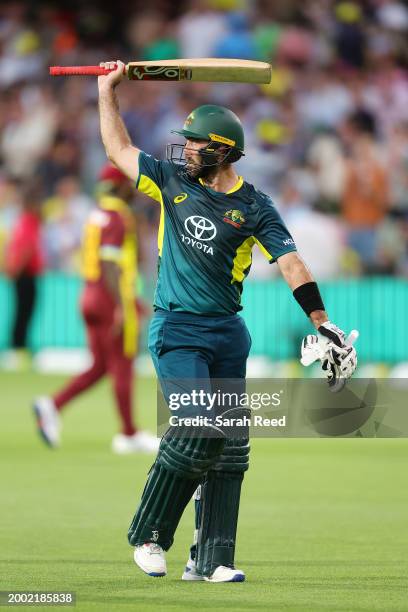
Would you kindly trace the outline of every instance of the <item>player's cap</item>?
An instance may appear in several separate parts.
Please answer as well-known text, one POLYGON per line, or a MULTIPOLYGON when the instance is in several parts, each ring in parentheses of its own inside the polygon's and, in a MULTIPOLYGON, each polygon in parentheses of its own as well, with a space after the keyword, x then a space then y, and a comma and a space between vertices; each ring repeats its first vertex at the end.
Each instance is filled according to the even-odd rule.
POLYGON ((113 165, 107 162, 101 169, 99 173, 98 180, 100 182, 109 182, 115 185, 119 185, 130 180, 126 175, 113 165))

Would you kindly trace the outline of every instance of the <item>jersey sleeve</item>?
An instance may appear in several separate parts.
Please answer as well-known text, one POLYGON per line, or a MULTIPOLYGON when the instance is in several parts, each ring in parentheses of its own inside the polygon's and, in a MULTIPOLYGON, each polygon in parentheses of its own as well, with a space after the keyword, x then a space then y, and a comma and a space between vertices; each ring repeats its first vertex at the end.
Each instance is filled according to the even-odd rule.
POLYGON ((284 254, 297 250, 295 243, 290 233, 271 199, 267 196, 263 196, 263 200, 261 203, 260 212, 257 225, 254 233, 254 237, 256 244, 271 264, 284 254))
POLYGON ((168 162, 161 161, 144 152, 140 152, 139 157, 139 175, 136 184, 136 188, 141 192, 150 197, 158 202, 162 202, 162 189, 164 185, 166 177, 166 169, 168 165, 168 162))
POLYGON ((101 237, 99 252, 101 259, 111 261, 117 261, 121 258, 123 245, 125 237, 125 226, 121 216, 116 212, 110 211, 105 213, 108 215, 109 219, 103 227, 101 237))

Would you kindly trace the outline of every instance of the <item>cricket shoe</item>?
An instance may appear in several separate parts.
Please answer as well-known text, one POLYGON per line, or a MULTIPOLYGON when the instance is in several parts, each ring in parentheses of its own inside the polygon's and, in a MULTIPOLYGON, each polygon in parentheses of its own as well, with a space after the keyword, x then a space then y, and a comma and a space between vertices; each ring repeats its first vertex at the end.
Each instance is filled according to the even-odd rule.
POLYGON ((139 431, 130 436, 125 435, 121 433, 114 436, 112 443, 112 449, 115 454, 127 454, 140 452, 151 453, 158 451, 160 440, 148 432, 143 431, 139 431))
POLYGON ((196 562, 190 557, 187 562, 184 572, 181 579, 184 581, 203 581, 204 577, 196 572, 196 562))
POLYGON ((58 412, 53 400, 49 397, 44 396, 36 398, 33 405, 33 409, 37 423, 39 433, 45 443, 52 448, 58 447, 60 443, 60 420, 58 412))
POLYGON ((145 573, 152 577, 162 577, 166 575, 167 570, 165 554, 161 546, 155 543, 148 542, 142 545, 136 546, 134 552, 134 561, 145 573))
POLYGON ((207 577, 207 576, 203 579, 208 582, 218 583, 227 582, 241 582, 245 581, 245 575, 243 571, 238 569, 231 568, 224 566, 218 566, 211 576, 207 577))

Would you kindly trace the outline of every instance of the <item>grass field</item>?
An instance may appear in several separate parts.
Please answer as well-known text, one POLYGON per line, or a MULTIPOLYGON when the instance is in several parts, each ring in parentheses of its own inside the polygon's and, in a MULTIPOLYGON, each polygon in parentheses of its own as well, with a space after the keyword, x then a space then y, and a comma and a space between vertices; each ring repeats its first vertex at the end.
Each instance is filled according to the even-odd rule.
MULTIPOLYGON (((236 564, 247 572, 247 582, 240 584, 181 583, 180 579, 190 543, 193 522, 192 505, 185 513, 168 556, 169 575, 163 579, 150 579, 135 567, 125 534, 151 462, 151 457, 139 455, 119 457, 110 453, 110 441, 117 425, 108 384, 103 384, 68 408, 64 419, 63 448, 53 452, 44 447, 35 433, 29 404, 33 395, 52 391, 63 381, 62 377, 0 373, 1 405, 1 517, 0 590, 76 590, 78 610, 217 610, 372 611, 408 610, 408 440, 344 439, 254 440, 251 466, 244 483, 236 564)), ((138 384, 141 423, 154 429, 155 409, 155 389, 153 381, 145 379, 138 384)))

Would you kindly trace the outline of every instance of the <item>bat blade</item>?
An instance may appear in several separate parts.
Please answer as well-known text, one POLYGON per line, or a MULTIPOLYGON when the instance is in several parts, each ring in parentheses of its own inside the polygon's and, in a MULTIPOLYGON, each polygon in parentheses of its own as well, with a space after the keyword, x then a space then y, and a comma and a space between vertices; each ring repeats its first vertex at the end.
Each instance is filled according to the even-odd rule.
POLYGON ((267 63, 247 60, 209 58, 202 58, 198 59, 183 59, 143 62, 130 62, 127 66, 128 79, 143 81, 151 80, 168 81, 190 81, 215 82, 269 83, 271 79, 271 65, 267 63))

